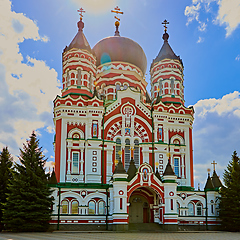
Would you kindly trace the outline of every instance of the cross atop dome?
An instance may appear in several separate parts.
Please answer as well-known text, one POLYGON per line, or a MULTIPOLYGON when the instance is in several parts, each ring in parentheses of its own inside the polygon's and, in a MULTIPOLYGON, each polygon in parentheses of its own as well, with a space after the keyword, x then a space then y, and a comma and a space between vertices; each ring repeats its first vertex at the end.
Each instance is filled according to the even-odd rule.
POLYGON ((123 14, 123 12, 121 12, 119 7, 117 6, 113 9, 115 10, 111 10, 111 12, 116 13, 116 16, 113 17, 118 20, 115 22, 116 29, 114 37, 115 36, 120 36, 118 29, 118 28, 120 24, 120 17, 119 19, 117 14, 123 14))
POLYGON ((83 17, 83 13, 85 13, 84 9, 82 8, 78 9, 77 12, 79 12, 80 18, 81 21, 83 17))
POLYGON ((164 30, 166 34, 167 31, 167 24, 169 24, 169 23, 166 19, 161 23, 163 24, 165 29, 164 30))

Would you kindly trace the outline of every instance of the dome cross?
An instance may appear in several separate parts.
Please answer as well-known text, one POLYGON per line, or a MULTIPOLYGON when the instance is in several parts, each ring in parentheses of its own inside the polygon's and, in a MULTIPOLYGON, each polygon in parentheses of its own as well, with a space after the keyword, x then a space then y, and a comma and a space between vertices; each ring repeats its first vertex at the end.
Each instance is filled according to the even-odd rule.
POLYGON ((82 8, 78 9, 77 12, 79 12, 80 18, 81 21, 83 17, 83 13, 85 13, 84 9, 82 8))
POLYGON ((166 34, 167 31, 167 24, 169 24, 169 23, 166 19, 161 23, 163 24, 165 29, 164 30, 166 34))

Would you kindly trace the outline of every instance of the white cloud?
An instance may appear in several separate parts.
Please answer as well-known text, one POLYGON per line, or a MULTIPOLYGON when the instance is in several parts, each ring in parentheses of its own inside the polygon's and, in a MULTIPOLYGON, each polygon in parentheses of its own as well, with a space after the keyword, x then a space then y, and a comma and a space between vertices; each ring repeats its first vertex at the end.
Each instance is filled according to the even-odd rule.
POLYGON ((186 6, 185 11, 185 16, 187 16, 187 25, 194 20, 198 22, 199 26, 198 27, 199 31, 205 31, 207 26, 206 26, 204 22, 200 20, 200 15, 204 12, 212 15, 213 21, 215 24, 219 24, 221 26, 225 26, 226 31, 226 35, 227 37, 239 26, 240 22, 240 0, 192 0, 192 4, 190 6, 186 6), (212 4, 216 4, 218 8, 218 11, 216 15, 212 10, 210 6, 212 4))
POLYGON ((197 41, 197 43, 200 43, 204 41, 204 38, 200 37, 199 38, 197 41))
POLYGON ((198 101, 194 106, 195 112, 195 121, 193 127, 194 153, 195 187, 199 181, 202 188, 204 186, 207 175, 207 168, 212 168, 211 163, 214 159, 217 163, 216 169, 218 174, 222 179, 223 172, 231 158, 233 151, 236 150, 240 155, 240 124, 239 126, 240 118, 240 92, 236 91, 225 95, 219 99, 206 99, 198 101))
POLYGON ((45 62, 28 56, 24 60, 19 44, 23 42, 27 39, 34 41, 48 42, 48 37, 39 35, 37 24, 22 13, 17 13, 11 10, 11 2, 8 0, 2 0, 0 3, 0 14, 1 18, 0 25, 0 96, 0 119, 1 123, 0 128, 0 147, 8 146, 13 155, 18 155, 23 142, 29 137, 34 129, 40 137, 40 128, 48 129, 48 133, 52 127, 52 101, 56 95, 60 93, 59 87, 59 82, 57 78, 57 73, 54 69, 50 69, 45 62))
POLYGON ((234 59, 238 61, 240 60, 240 54, 238 54, 236 58, 234 59))

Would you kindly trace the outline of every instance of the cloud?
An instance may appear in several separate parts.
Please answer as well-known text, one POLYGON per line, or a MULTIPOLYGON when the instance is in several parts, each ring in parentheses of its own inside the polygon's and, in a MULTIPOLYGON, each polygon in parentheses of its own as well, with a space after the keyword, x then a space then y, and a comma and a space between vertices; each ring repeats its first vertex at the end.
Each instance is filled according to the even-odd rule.
POLYGON ((198 43, 200 43, 204 41, 204 38, 200 37, 199 38, 197 42, 198 43))
POLYGON ((238 54, 236 58, 234 59, 238 61, 240 60, 240 54, 238 54))
POLYGON ((214 159, 217 163, 216 169, 218 174, 222 179, 223 172, 231 158, 232 153, 235 149, 240 154, 240 124, 239 126, 240 118, 240 92, 236 91, 225 95, 219 99, 206 99, 198 101, 194 106, 195 112, 195 121, 193 127, 194 151, 195 186, 199 181, 204 188, 204 186, 207 174, 207 168, 212 168, 211 163, 214 159))
POLYGON ((199 25, 198 27, 199 31, 205 31, 207 26, 205 22, 200 20, 200 15, 208 14, 213 18, 212 22, 221 26, 225 26, 226 32, 226 37, 230 36, 235 29, 239 26, 240 22, 240 0, 192 0, 192 4, 190 6, 186 6, 185 11, 185 16, 187 16, 187 25, 193 21, 197 21, 199 25), (217 16, 214 12, 211 7, 211 5, 216 5, 218 9, 217 16))
POLYGON ((0 148, 7 145, 14 156, 18 155, 23 142, 27 139, 33 130, 37 132, 39 137, 41 134, 40 129, 44 128, 49 130, 53 128, 52 123, 52 101, 57 94, 61 94, 59 88, 60 84, 57 78, 57 72, 49 67, 43 60, 35 59, 30 56, 24 57, 19 46, 23 41, 28 40, 46 42, 50 40, 45 36, 40 36, 37 24, 22 13, 17 13, 11 10, 11 2, 8 0, 2 0, 0 3, 0 14, 1 18, 0 25, 0 100, 0 148))

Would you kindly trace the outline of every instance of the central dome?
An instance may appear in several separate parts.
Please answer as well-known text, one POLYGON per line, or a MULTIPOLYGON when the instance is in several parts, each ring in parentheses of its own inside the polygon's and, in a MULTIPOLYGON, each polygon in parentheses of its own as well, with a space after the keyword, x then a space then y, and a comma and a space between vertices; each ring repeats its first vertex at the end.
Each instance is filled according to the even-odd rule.
POLYGON ((111 36, 113 37, 108 37, 101 40, 93 47, 93 50, 96 56, 97 60, 97 66, 98 66, 105 63, 110 62, 118 61, 132 64, 140 68, 144 76, 147 66, 147 61, 146 56, 143 50, 139 44, 129 38, 117 36, 111 36))

